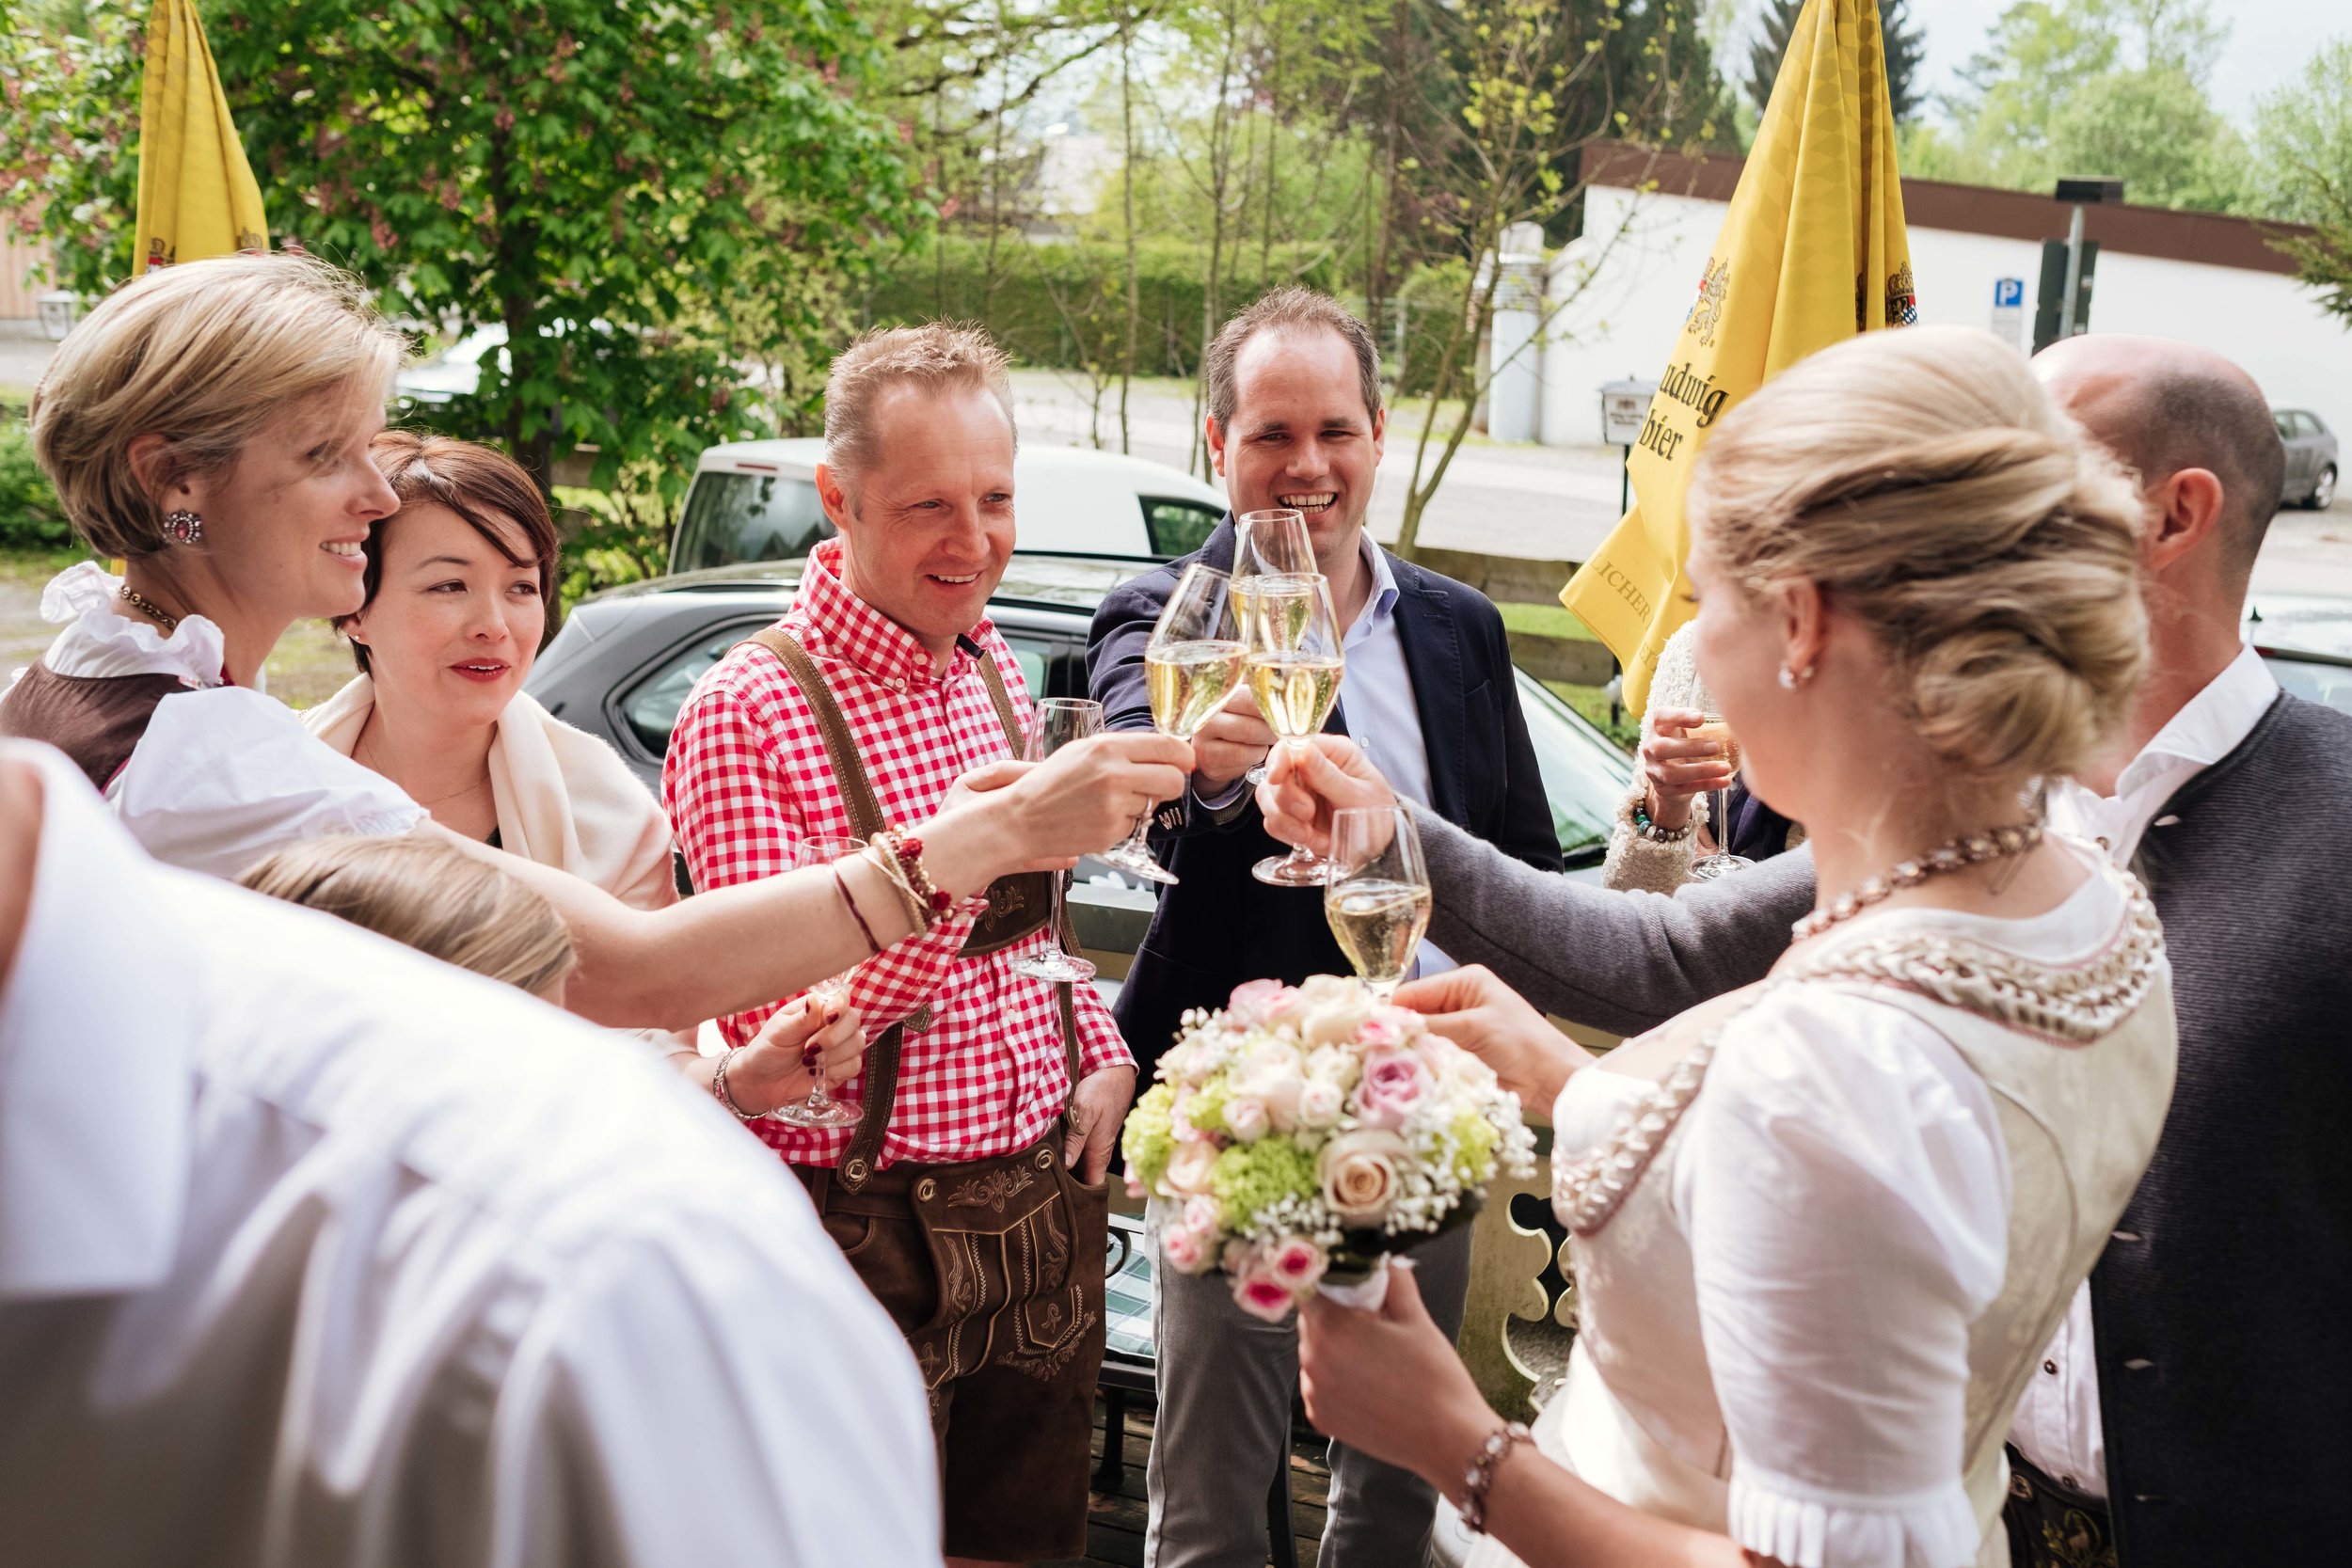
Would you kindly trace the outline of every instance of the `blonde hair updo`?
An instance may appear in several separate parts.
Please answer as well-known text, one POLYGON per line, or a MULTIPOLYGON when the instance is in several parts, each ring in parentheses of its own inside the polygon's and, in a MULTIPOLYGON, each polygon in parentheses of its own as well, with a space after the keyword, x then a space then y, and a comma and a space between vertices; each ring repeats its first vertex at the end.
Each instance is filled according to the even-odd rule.
POLYGON ((1977 780, 2026 779, 2075 772, 2122 724, 2146 658, 2147 629, 2136 551, 2144 510, 2122 468, 2045 398, 2022 356, 1988 334, 1957 326, 1867 333, 1813 356, 1769 383, 1724 420, 1694 464, 1687 512, 1724 575, 1752 593, 1777 579, 1804 578, 1866 625, 1884 654, 1892 695, 1923 741, 1952 767, 1977 780))

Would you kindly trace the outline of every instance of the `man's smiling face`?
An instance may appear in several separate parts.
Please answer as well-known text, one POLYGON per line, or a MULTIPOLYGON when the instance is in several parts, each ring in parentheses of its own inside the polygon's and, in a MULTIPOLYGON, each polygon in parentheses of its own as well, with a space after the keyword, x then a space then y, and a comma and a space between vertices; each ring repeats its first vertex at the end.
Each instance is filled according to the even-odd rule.
POLYGON ((1246 342, 1235 358, 1233 412, 1223 429, 1213 420, 1208 426, 1209 443, 1234 515, 1278 507, 1294 507, 1304 514, 1319 559, 1328 561, 1354 543, 1367 515, 1383 442, 1384 418, 1366 407, 1355 355, 1337 331, 1311 328, 1260 330, 1246 342))

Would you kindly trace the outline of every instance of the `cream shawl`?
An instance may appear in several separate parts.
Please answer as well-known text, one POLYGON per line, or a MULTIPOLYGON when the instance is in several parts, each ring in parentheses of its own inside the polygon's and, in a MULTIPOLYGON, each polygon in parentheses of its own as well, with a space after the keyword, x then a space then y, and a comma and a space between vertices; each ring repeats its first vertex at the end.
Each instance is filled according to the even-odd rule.
MULTIPOLYGON (((501 715, 488 757, 501 845, 507 851, 582 878, 637 909, 657 909, 675 901, 670 825, 659 803, 609 744, 556 719, 528 694, 517 692, 501 715)), ((307 728, 334 750, 350 755, 375 702, 371 677, 361 673, 329 699, 300 715, 307 728)))

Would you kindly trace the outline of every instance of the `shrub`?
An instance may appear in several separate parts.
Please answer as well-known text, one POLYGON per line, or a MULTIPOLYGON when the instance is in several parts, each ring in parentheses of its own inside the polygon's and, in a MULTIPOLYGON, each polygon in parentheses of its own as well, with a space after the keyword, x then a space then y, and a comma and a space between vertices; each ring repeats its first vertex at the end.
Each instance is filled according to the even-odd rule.
POLYGON ((36 461, 28 431, 21 422, 0 422, 0 549, 54 551, 73 546, 75 538, 53 486, 36 461))

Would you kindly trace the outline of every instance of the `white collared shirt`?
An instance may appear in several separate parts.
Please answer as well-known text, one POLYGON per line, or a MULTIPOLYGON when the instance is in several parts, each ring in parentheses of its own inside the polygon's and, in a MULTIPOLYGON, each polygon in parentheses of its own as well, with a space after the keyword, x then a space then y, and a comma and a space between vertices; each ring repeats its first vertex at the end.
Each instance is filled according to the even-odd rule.
MULTIPOLYGON (((2279 682, 2249 645, 2173 716, 2119 774, 2114 795, 2103 797, 2072 779, 2052 785, 2047 814, 2052 830, 2103 845, 2118 864, 2129 863, 2145 833, 2169 826, 2174 819, 2158 814, 2183 786, 2241 745, 2280 694, 2279 682)), ((2010 1438, 2027 1460, 2061 1483, 2096 1498, 2107 1492, 2090 1289, 2087 1282, 2075 1291, 2067 1315, 2020 1401, 2010 1438)))
POLYGON ((673 1071, 534 1000, 318 914, 151 863, 135 848, 65 758, 42 747, 5 743, 0 760, 38 767, 44 800, 32 907, 0 1006, 0 1560, 62 1565, 185 1560, 195 1554, 248 1563, 938 1564, 935 1453, 922 1389, 904 1344, 770 1154, 673 1071))

